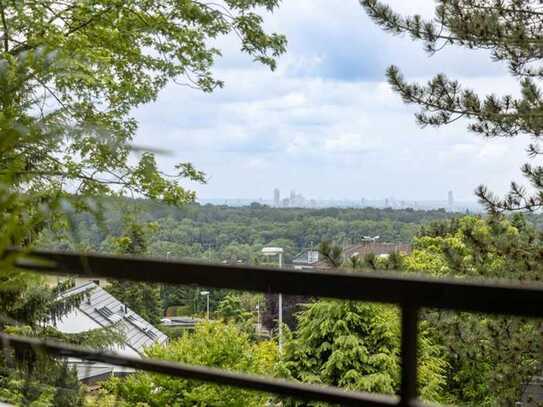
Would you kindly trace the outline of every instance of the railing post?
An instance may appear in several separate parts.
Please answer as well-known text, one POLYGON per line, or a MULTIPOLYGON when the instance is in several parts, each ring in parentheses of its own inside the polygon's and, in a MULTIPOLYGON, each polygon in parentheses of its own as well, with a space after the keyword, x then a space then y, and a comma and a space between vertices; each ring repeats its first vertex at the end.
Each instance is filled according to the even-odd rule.
POLYGON ((400 397, 401 397, 400 405, 406 407, 416 400, 418 395, 417 376, 417 335, 418 313, 418 308, 411 305, 403 304, 401 312, 402 316, 401 321, 401 377, 400 397))

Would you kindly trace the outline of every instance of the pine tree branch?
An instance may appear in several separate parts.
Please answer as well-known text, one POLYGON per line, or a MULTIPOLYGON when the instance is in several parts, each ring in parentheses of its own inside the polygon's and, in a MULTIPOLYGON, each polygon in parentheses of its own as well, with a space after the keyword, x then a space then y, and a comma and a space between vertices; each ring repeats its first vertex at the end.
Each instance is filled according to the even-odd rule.
MULTIPOLYGON (((496 33, 487 33, 485 37, 481 33, 473 34, 466 31, 461 35, 455 35, 449 29, 445 35, 442 31, 438 34, 434 23, 428 21, 423 22, 419 16, 405 18, 391 11, 390 7, 382 4, 376 0, 360 0, 360 2, 366 9, 371 17, 386 30, 396 34, 405 33, 409 34, 415 39, 420 39, 429 43, 429 47, 439 39, 444 40, 451 45, 455 43, 466 46, 475 47, 483 49, 492 49, 498 46, 511 46, 539 45, 543 44, 543 38, 539 36, 517 38, 510 36, 499 35, 496 33)), ((464 25, 468 22, 464 20, 464 25)))

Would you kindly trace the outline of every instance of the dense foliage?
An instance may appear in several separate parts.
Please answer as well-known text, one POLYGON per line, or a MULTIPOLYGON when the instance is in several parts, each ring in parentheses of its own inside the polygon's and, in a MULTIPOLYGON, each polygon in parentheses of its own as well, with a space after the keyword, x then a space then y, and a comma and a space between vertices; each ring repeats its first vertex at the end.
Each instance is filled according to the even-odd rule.
MULTIPOLYGON (((262 264, 267 260, 261 256, 261 249, 265 246, 279 246, 285 250, 284 260, 287 264, 302 250, 311 247, 317 248, 322 240, 333 241, 339 246, 359 242, 363 235, 380 235, 384 242, 408 242, 415 236, 420 225, 455 216, 442 210, 398 210, 369 208, 355 209, 278 209, 260 205, 240 208, 208 205, 188 205, 181 209, 143 200, 130 201, 120 200, 109 202, 103 215, 107 228, 99 226, 91 215, 75 215, 72 219, 72 228, 58 232, 52 229, 44 230, 36 242, 42 247, 51 248, 82 249, 113 253, 126 253, 217 262, 262 264), (127 212, 135 212, 137 216, 126 216, 127 212), (135 225, 135 217, 141 225, 135 225)), ((162 310, 157 312, 155 291, 151 290, 150 286, 126 282, 113 282, 113 287, 108 290, 150 321, 156 321, 169 307, 177 307, 173 314, 187 315, 205 311, 204 299, 195 287, 162 286, 160 290, 162 310)), ((301 297, 284 297, 284 320, 291 328, 295 327, 294 312, 298 310, 297 304, 306 300, 301 297)), ((268 327, 272 327, 276 318, 277 296, 271 295, 266 298, 267 307, 263 314, 263 322, 268 327)), ((228 291, 213 289, 210 296, 210 307, 213 312, 228 291)))
MULTIPOLYGON (((59 289, 53 290, 42 281, 11 268, 12 257, 4 258, 3 251, 9 245, 29 247, 43 228, 68 228, 72 214, 83 209, 99 215, 99 200, 108 195, 138 194, 176 204, 193 201, 194 193, 181 186, 182 179, 204 182, 206 177, 187 162, 179 163, 170 175, 159 170, 153 153, 132 144, 138 125, 131 115, 132 108, 154 100, 166 84, 176 81, 209 92, 223 83, 212 76, 211 69, 220 52, 211 43, 221 36, 233 33, 239 38, 242 51, 273 70, 276 57, 285 51, 286 40, 282 35, 264 33, 260 12, 271 12, 278 4, 276 0, 225 1, 222 5, 192 1, 115 0, 67 1, 51 0, 24 2, 0 0, 0 315, 2 331, 16 325, 19 333, 44 335, 38 324, 49 316, 60 317, 70 310, 70 303, 55 301, 59 289)), ((73 373, 57 362, 44 357, 45 361, 29 370, 17 365, 8 371, 2 361, 2 394, 14 403, 42 405, 79 405, 79 385, 73 373), (75 398, 60 396, 66 386, 71 387, 75 398), (53 382, 60 387, 56 393, 50 389, 53 382)))
MULTIPOLYGON (((7 334, 49 338, 78 345, 92 346, 100 350, 119 343, 123 340, 122 334, 114 329, 96 330, 73 334, 64 334, 55 329, 53 325, 76 307, 83 298, 81 294, 62 299, 58 296, 65 290, 73 286, 73 281, 69 280, 60 283, 53 288, 49 287, 43 279, 29 273, 22 273, 18 271, 10 271, 7 266, 0 278, 0 330, 7 334)), ((55 406, 71 406, 80 405, 83 399, 81 386, 73 368, 68 367, 65 361, 53 359, 32 349, 13 351, 5 347, 0 360, 0 400, 18 405, 55 406)))
MULTIPOLYGON (((130 309, 152 324, 158 324, 163 314, 161 299, 160 289, 157 285, 140 282, 111 280, 105 288, 108 292, 120 301, 130 307, 130 309)), ((131 216, 126 216, 123 220, 124 228, 123 226, 122 236, 118 237, 110 236, 109 242, 112 246, 111 249, 113 253, 121 254, 142 255, 147 254, 147 234, 152 225, 144 225, 137 223, 131 216)))
MULTIPOLYGON (((327 384, 343 387, 352 390, 390 394, 397 393, 399 388, 399 358, 400 344, 398 311, 389 306, 360 303, 350 301, 322 300, 309 305, 299 315, 298 329, 294 332, 292 340, 287 343, 285 355, 282 365, 288 376, 304 382, 327 384)), ((429 338, 427 332, 422 332, 419 344, 420 369, 420 389, 422 397, 430 402, 442 399, 442 388, 445 383, 444 375, 446 362, 440 358, 440 350, 429 338)), ((291 400, 287 405, 314 405, 291 400)))
MULTIPOLYGON (((275 344, 268 342, 252 343, 249 336, 234 325, 217 322, 197 324, 194 334, 186 334, 164 346, 156 346, 146 350, 147 356, 157 358, 198 365, 213 366, 235 371, 267 375, 273 374, 277 356, 275 344)), ((97 405, 105 405, 109 402, 117 406, 131 406, 143 403, 148 406, 155 407, 170 405, 183 406, 206 405, 235 406, 263 406, 271 396, 241 389, 170 377, 162 375, 145 373, 138 373, 123 379, 113 379, 105 384, 106 392, 96 401, 97 405)))
POLYGON ((470 277, 475 278, 498 278, 539 281, 543 278, 543 236, 541 231, 528 222, 524 216, 516 215, 510 218, 498 217, 481 218, 470 216, 424 226, 414 240, 413 253, 405 262, 406 269, 413 271, 427 271, 442 276, 470 277))
POLYGON ((112 236, 123 236, 125 226, 124 213, 128 210, 137 212, 138 222, 154 224, 154 230, 147 232, 147 254, 158 256, 205 260, 219 262, 261 262, 260 251, 265 244, 283 247, 285 251, 285 261, 288 262, 303 249, 311 247, 317 248, 321 241, 333 241, 340 245, 360 242, 363 235, 380 236, 382 241, 409 243, 416 234, 419 225, 455 216, 443 210, 399 210, 370 208, 352 209, 329 208, 325 209, 278 209, 260 205, 256 207, 231 207, 208 205, 188 205, 182 208, 176 208, 147 201, 132 201, 120 203, 116 201, 103 213, 107 229, 97 224, 92 216, 74 216, 71 234, 64 236, 46 230, 39 242, 42 247, 84 248, 89 250, 112 251, 112 236))
MULTIPOLYGON (((507 405, 520 399, 525 383, 538 372, 541 349, 540 344, 539 323, 521 319, 429 311, 423 313, 421 349, 425 355, 420 361, 421 394, 424 399, 467 405, 507 405)), ((460 218, 439 211, 419 212, 406 211, 393 214, 398 223, 418 231, 414 240, 413 252, 406 257, 395 253, 386 258, 343 259, 340 246, 325 241, 319 248, 327 251, 331 267, 342 267, 360 272, 376 269, 393 269, 459 278, 505 278, 527 280, 541 280, 542 232, 534 226, 540 223, 539 216, 502 218, 469 216, 460 218), (402 222, 408 216, 419 224, 402 222)), ((387 307, 335 301, 316 301, 310 298, 293 298, 290 311, 287 302, 286 323, 305 302, 297 321, 291 321, 292 339, 287 342, 281 373, 297 380, 339 385, 364 390, 394 393, 398 387, 398 319, 395 311, 387 307)), ((264 207, 232 208, 208 206, 194 206, 168 211, 168 223, 159 217, 164 208, 157 206, 160 210, 143 213, 141 218, 148 222, 146 226, 132 224, 114 210, 106 214, 110 227, 119 231, 117 236, 105 235, 105 240, 100 242, 101 228, 87 229, 85 217, 75 218, 84 240, 95 235, 100 250, 153 254, 153 242, 157 237, 172 236, 168 248, 174 248, 178 244, 173 238, 178 236, 199 238, 198 228, 214 227, 212 222, 223 222, 235 240, 238 227, 242 230, 261 223, 273 226, 275 218, 291 220, 278 226, 276 234, 289 229, 289 223, 327 224, 334 220, 351 219, 344 223, 346 229, 369 215, 373 216, 375 226, 390 224, 387 210, 366 209, 332 210, 277 210, 264 207), (162 225, 175 225, 173 216, 180 216, 175 233, 161 230, 162 225), (327 215, 334 211, 336 219, 327 215)), ((212 318, 223 319, 229 326, 242 332, 252 341, 255 337, 255 297, 250 295, 240 296, 226 290, 212 290, 212 318)), ((166 286, 161 288, 161 297, 171 305, 193 305, 203 312, 205 299, 195 288, 166 286)), ((128 302, 141 303, 142 295, 131 295, 127 285, 116 294, 128 302)), ((277 305, 273 303, 267 313, 272 320, 276 318, 277 305)), ((263 244, 259 243, 253 252, 256 257, 263 244)), ((208 259, 209 254, 203 251, 201 259, 208 259)), ((173 249, 167 256, 178 255, 173 249)), ((190 257, 198 258, 198 252, 190 257)))
POLYGON ((83 405, 83 390, 73 369, 69 368, 66 363, 59 363, 42 354, 35 355, 31 363, 21 363, 14 362, 14 356, 9 351, 4 353, 0 357, 1 372, 0 377, 0 400, 13 405, 24 406, 45 406, 74 407, 83 405))
MULTIPOLYGON (((153 153, 139 149, 130 143, 137 129, 137 123, 131 116, 132 109, 142 104, 152 102, 167 84, 175 81, 209 92, 223 83, 212 76, 211 69, 221 51, 211 44, 218 37, 234 33, 241 41, 241 50, 273 69, 276 57, 285 51, 286 39, 280 35, 266 33, 262 27, 262 18, 256 11, 271 12, 278 4, 278 0, 226 0, 223 5, 193 1, 161 0, 113 0, 73 1, 46 0, 37 2, 0 2, 2 42, 0 52, 0 129, 3 133, 0 148, 0 183, 11 191, 22 190, 33 193, 29 196, 54 211, 59 197, 66 191, 77 194, 64 197, 77 199, 77 204, 92 207, 81 198, 102 196, 106 194, 134 192, 176 204, 190 202, 195 195, 179 183, 184 178, 204 182, 204 175, 187 162, 178 164, 172 174, 165 174, 158 169, 153 153)), ((20 208, 20 200, 14 200, 12 208, 20 208)))
MULTIPOLYGON (((424 226, 426 222, 450 217, 445 211, 384 210, 370 209, 278 210, 256 204, 246 209, 192 205, 177 209, 148 201, 102 201, 102 197, 132 194, 176 204, 192 203, 195 194, 182 185, 183 179, 205 182, 205 175, 187 162, 179 163, 171 175, 158 170, 154 154, 131 144, 138 126, 131 114, 134 108, 154 100, 167 83, 179 82, 208 92, 223 84, 210 71, 220 51, 211 45, 223 35, 237 34, 243 51, 273 70, 276 58, 285 51, 285 37, 264 32, 261 12, 272 12, 279 0, 225 0, 219 3, 184 0, 115 0, 23 2, 0 0, 0 254, 9 245, 68 248, 130 254, 141 254, 236 263, 260 263, 259 250, 266 245, 283 246, 287 262, 301 250, 331 240, 338 246, 359 241, 361 235, 380 235, 384 241, 409 242, 423 224, 412 254, 406 257, 393 255, 386 262, 371 256, 339 263, 336 248, 329 251, 332 266, 358 270, 392 268, 458 278, 501 278, 541 281, 542 234, 521 217, 484 219, 469 217, 424 226), (154 228, 125 222, 124 211, 128 205, 142 212, 141 223, 154 228), (77 213, 84 208, 94 215, 77 213)), ((531 158, 543 154, 537 143, 543 128, 540 83, 543 76, 540 45, 543 20, 539 2, 527 0, 438 0, 435 20, 401 16, 377 0, 360 0, 378 25, 395 34, 407 33, 433 53, 448 45, 489 50, 495 60, 506 62, 520 86, 520 96, 480 96, 440 73, 426 85, 408 84, 395 66, 388 70, 388 80, 405 101, 422 107, 417 119, 421 125, 441 126, 466 117, 473 132, 489 137, 532 136, 536 141, 527 148, 531 158)), ((426 310, 422 318, 420 387, 422 398, 478 406, 512 405, 520 399, 524 384, 540 370, 541 336, 540 321, 426 310)), ((299 315, 299 324, 287 346, 280 373, 302 381, 340 385, 353 389, 394 393, 398 387, 398 318, 393 308, 348 302, 305 300, 309 303, 299 315)), ((253 342, 254 301, 215 289, 211 295, 212 315, 227 321, 198 325, 195 333, 147 350, 152 357, 263 374, 273 374, 277 357, 274 342, 253 342)), ((42 323, 49 318, 62 318, 80 299, 57 301, 64 284, 52 289, 42 280, 13 269, 9 259, 0 255, 0 329, 4 332, 41 336, 104 347, 120 339, 114 332, 89 332, 82 335, 64 335, 42 323)), ((91 404, 200 405, 264 405, 271 400, 267 395, 152 374, 137 373, 125 379, 112 379, 91 404)), ((20 354, 4 352, 0 360, 0 398, 16 404, 51 405, 82 405, 80 386, 73 371, 59 361, 31 351, 20 354)), ((203 309, 198 289, 187 287, 156 287, 138 283, 112 282, 110 292, 154 323, 166 307, 182 304, 193 312, 203 309)), ((513 183, 506 198, 500 200, 482 186, 477 196, 492 211, 543 207, 543 167, 525 164, 522 169, 535 193, 513 183)))
MULTIPOLYGON (((447 393, 451 402, 464 405, 481 406, 511 405, 520 400, 525 385, 532 377, 540 373, 543 350, 541 343, 541 321, 519 318, 462 313, 427 311, 424 318, 435 328, 435 339, 447 349, 444 355, 448 361, 447 382, 447 393)), ((541 258, 543 251, 543 233, 527 223, 523 216, 517 215, 509 219, 499 217, 483 218, 467 217, 434 224, 424 228, 415 240, 413 253, 404 259, 406 270, 460 278, 493 278, 540 281, 543 277, 543 265, 541 258)))
MULTIPOLYGON (((418 105, 422 110, 415 116, 421 126, 442 126, 466 118, 469 130, 484 137, 511 137, 528 134, 533 140, 526 150, 531 158, 538 158, 543 154, 538 142, 542 132, 541 110, 543 105, 541 83, 543 76, 541 46, 541 35, 543 31, 542 2, 529 0, 437 0, 434 19, 424 19, 419 15, 404 17, 379 0, 360 0, 361 4, 378 25, 394 34, 406 34, 416 41, 421 41, 431 56, 448 46, 487 50, 494 61, 504 62, 519 85, 519 96, 490 94, 483 97, 441 73, 424 85, 408 83, 395 65, 387 70, 388 81, 406 103, 418 105)), ((540 321, 468 314, 428 312, 427 318, 436 326, 439 339, 449 350, 448 392, 454 402, 472 405, 512 405, 520 400, 524 385, 541 367, 541 344, 540 321)), ((407 270, 422 271, 439 276, 541 280, 541 232, 527 226, 523 218, 515 216, 511 221, 496 216, 485 220, 470 217, 425 229, 416 241, 415 250, 404 263, 407 270)), ((512 181, 510 191, 502 200, 481 185, 476 192, 481 202, 493 213, 510 210, 539 210, 543 205, 543 166, 524 164, 522 170, 529 183, 529 189, 512 181)))

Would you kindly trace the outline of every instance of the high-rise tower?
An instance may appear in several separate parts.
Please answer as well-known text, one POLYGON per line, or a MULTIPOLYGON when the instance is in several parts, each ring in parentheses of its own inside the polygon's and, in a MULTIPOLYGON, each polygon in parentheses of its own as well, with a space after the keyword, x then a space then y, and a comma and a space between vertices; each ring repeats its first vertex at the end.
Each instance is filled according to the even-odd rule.
POLYGON ((277 188, 275 188, 274 191, 274 205, 275 207, 279 207, 281 203, 280 198, 280 190, 277 188))
POLYGON ((448 192, 448 208, 451 212, 453 210, 454 204, 454 200, 453 191, 451 190, 449 191, 448 192))

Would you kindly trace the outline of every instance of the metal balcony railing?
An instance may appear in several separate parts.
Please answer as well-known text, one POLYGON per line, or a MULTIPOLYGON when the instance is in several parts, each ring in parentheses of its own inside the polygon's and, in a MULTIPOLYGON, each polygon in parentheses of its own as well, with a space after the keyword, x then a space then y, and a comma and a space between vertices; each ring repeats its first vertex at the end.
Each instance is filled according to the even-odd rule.
POLYGON ((234 386, 308 400, 321 401, 344 405, 367 406, 423 406, 417 397, 417 325, 419 309, 424 307, 454 310, 533 317, 543 317, 543 286, 534 284, 472 283, 461 280, 438 280, 401 275, 368 273, 352 273, 325 271, 306 271, 182 262, 162 259, 41 251, 19 254, 16 263, 18 267, 55 275, 61 274, 84 277, 121 279, 157 283, 167 283, 253 291, 387 303, 398 305, 402 310, 401 369, 401 384, 399 397, 346 391, 338 388, 313 385, 232 372, 217 369, 150 359, 140 359, 35 339, 0 334, 4 346, 24 347, 31 346, 59 356, 73 357, 187 378, 234 386))

